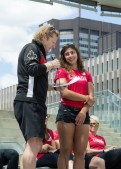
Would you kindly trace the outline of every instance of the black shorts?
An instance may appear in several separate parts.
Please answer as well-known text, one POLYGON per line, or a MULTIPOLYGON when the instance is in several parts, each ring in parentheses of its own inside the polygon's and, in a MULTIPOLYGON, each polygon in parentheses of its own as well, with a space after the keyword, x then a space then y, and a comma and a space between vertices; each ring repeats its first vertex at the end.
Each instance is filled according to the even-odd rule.
MULTIPOLYGON (((81 108, 76 108, 69 106, 65 106, 67 105, 60 104, 59 107, 58 113, 56 118, 56 122, 59 121, 63 121, 67 123, 75 123, 75 119, 78 113, 80 112, 81 108)), ((89 124, 90 122, 90 120, 89 113, 86 113, 86 117, 84 123, 85 124, 89 124)))
MULTIPOLYGON (((105 161, 105 165, 106 169, 121 169, 121 148, 116 148, 118 149, 114 149, 103 153, 99 153, 97 157, 101 158, 105 161)), ((88 169, 89 169, 89 165, 91 160, 94 156, 95 155, 85 155, 85 168, 88 169)))
POLYGON ((105 165, 106 169, 121 169, 121 148, 115 148, 117 149, 113 149, 109 151, 102 153, 100 153, 98 157, 99 157, 105 160, 105 165))
POLYGON ((26 102, 18 101, 14 101, 14 110, 15 116, 19 124, 21 130, 26 141, 31 138, 36 137, 44 138, 45 132, 45 121, 46 113, 46 109, 43 108, 43 107, 36 103, 26 102))
POLYGON ((85 168, 88 169, 89 169, 89 165, 91 161, 94 156, 92 155, 87 155, 86 153, 85 158, 85 168))

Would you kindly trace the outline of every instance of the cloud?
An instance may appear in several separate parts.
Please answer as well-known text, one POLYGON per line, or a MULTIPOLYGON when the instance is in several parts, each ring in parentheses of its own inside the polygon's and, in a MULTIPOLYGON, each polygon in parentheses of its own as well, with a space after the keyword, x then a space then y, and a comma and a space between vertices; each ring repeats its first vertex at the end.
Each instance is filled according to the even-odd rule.
POLYGON ((0 88, 2 89, 7 87, 10 86, 17 84, 17 76, 10 74, 5 74, 5 75, 0 77, 0 88))
MULTIPOLYGON (((54 3, 54 5, 51 5, 35 2, 28 0, 0 0, 0 63, 2 62, 8 66, 8 62, 10 65, 10 69, 12 69, 12 75, 9 71, 7 75, 2 69, 0 66, 0 71, 2 75, 0 77, 0 86, 4 87, 5 84, 5 86, 10 85, 9 81, 12 83, 13 80, 13 84, 16 83, 16 73, 17 61, 19 53, 22 48, 26 43, 30 42, 33 36, 33 34, 37 28, 39 24, 41 24, 51 19, 65 19, 74 18, 78 16, 79 16, 79 12, 78 8, 70 7, 67 6, 54 3), (7 79, 7 77, 10 81, 4 79, 7 79)), ((98 13, 91 12, 86 10, 85 13, 82 9, 81 12, 81 16, 85 18, 91 18, 95 19, 100 20, 99 17, 100 18, 98 13)), ((113 19, 111 18, 111 22, 120 23, 119 19, 113 19)), ((109 17, 105 20, 105 17, 102 17, 102 21, 109 21, 109 17)))
POLYGON ((0 40, 0 62, 9 63, 12 67, 12 74, 6 74, 0 69, 3 75, 1 76, 0 77, 0 87, 8 86, 13 84, 16 83, 16 73, 17 61, 19 53, 21 49, 26 43, 30 42, 33 36, 34 31, 37 29, 38 25, 43 23, 51 19, 60 19, 73 18, 77 16, 78 11, 74 8, 61 5, 55 3, 54 5, 49 5, 41 3, 39 3, 27 0, 3 0, 5 1, 0 1, 0 33, 1 31, 0 40))
POLYGON ((48 20, 53 18, 58 19, 69 18, 71 15, 76 16, 78 12, 76 8, 66 7, 68 6, 61 5, 54 3, 54 5, 49 5, 41 3, 31 1, 27 0, 5 0, 1 2, 0 3, 0 9, 1 13, 0 18, 2 24, 7 25, 14 26, 12 25, 24 26, 26 27, 31 26, 35 24, 38 25, 48 20))

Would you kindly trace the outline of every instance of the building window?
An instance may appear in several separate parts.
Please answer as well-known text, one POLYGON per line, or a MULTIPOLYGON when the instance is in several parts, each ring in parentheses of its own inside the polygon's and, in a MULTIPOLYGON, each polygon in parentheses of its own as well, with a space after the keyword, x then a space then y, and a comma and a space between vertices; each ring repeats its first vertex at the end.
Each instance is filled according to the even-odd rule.
POLYGON ((108 71, 108 60, 107 62, 107 73, 108 71))
POLYGON ((98 69, 99 65, 97 63, 97 76, 98 74, 98 69))
POLYGON ((107 81, 107 90, 108 88, 108 79, 107 81))
POLYGON ((103 81, 102 83, 102 91, 103 89, 103 81))
POLYGON ((98 36, 99 32, 97 31, 91 30, 90 35, 90 48, 89 46, 90 50, 90 57, 94 57, 97 56, 98 50, 98 42, 99 34, 98 36))
POLYGON ((73 36, 73 31, 68 30, 66 31, 60 31, 60 51, 64 45, 68 43, 73 43, 73 39, 74 35, 73 36))
POLYGON ((117 70, 119 67, 119 58, 117 58, 117 70))
POLYGON ((99 89, 99 83, 97 83, 97 92, 99 89))
POLYGON ((113 89, 113 85, 114 79, 112 79, 112 92, 114 92, 113 89))
POLYGON ((92 74, 94 77, 94 66, 92 66, 92 74))
POLYGON ((103 62, 102 64, 102 74, 103 72, 103 62))
POLYGON ((117 78, 117 93, 119 93, 119 78, 117 78))
POLYGON ((113 69, 113 58, 111 62, 112 62, 112 71, 113 69))

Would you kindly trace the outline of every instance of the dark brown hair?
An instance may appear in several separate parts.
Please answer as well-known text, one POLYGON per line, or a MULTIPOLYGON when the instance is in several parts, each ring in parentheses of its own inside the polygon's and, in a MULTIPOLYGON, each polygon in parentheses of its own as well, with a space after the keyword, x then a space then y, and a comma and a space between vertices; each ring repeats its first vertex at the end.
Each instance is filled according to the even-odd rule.
POLYGON ((68 48, 70 48, 76 51, 78 59, 77 60, 77 65, 78 69, 82 72, 86 72, 85 71, 82 58, 79 51, 75 45, 73 44, 67 44, 63 46, 61 51, 60 54, 61 54, 60 61, 61 67, 65 68, 70 74, 71 71, 71 67, 67 61, 66 61, 65 57, 65 53, 68 48))

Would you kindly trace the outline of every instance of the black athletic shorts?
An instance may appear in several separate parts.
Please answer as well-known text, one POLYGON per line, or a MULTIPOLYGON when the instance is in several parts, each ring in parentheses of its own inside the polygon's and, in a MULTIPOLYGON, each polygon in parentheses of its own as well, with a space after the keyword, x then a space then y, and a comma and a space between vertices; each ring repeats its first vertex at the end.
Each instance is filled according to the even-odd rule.
POLYGON ((15 116, 19 124, 21 130, 26 141, 31 138, 36 137, 44 138, 45 132, 45 121, 46 113, 46 109, 44 108, 40 105, 36 103, 29 102, 15 101, 14 102, 14 110, 15 116))
MULTIPOLYGON (((105 163, 105 165, 106 169, 121 169, 121 148, 117 148, 103 153, 98 153, 100 154, 96 157, 99 157, 103 159, 104 159, 105 163)), ((85 168, 88 169, 89 169, 89 166, 91 159, 95 156, 91 155, 85 155, 85 168)))
POLYGON ((91 161, 94 156, 92 155, 87 155, 86 153, 85 158, 85 168, 88 169, 89 169, 89 165, 91 161))
MULTIPOLYGON (((63 121, 67 123, 75 123, 75 119, 78 113, 80 112, 81 108, 76 108, 69 106, 64 105, 60 103, 58 113, 56 118, 56 122, 59 121, 63 121)), ((90 120, 89 113, 86 113, 86 117, 84 123, 85 124, 89 124, 90 122, 90 120)))

